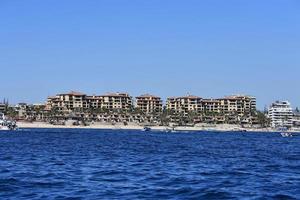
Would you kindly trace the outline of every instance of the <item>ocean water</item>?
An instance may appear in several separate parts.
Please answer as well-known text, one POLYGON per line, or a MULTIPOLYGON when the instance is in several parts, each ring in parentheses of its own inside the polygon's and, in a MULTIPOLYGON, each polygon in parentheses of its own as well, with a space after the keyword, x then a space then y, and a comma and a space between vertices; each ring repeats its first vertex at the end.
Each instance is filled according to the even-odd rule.
POLYGON ((145 199, 281 199, 300 199, 300 137, 284 138, 277 133, 220 133, 208 132, 172 133, 129 131, 95 130, 26 129, 16 132, 0 132, 0 199, 46 199, 120 199, 124 200, 145 199))

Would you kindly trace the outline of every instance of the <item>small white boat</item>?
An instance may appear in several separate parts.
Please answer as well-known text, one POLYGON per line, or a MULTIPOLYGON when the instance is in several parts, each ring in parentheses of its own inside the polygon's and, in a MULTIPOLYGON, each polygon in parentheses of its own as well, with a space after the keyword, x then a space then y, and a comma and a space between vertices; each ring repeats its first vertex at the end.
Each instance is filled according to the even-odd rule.
POLYGON ((10 130, 8 127, 1 124, 0 125, 0 131, 6 131, 10 130))
POLYGON ((12 121, 10 121, 6 120, 5 115, 2 113, 0 113, 0 131, 6 131, 13 130, 17 130, 17 127, 16 122, 12 121))
POLYGON ((283 137, 293 137, 292 133, 284 132, 282 132, 281 135, 283 137))

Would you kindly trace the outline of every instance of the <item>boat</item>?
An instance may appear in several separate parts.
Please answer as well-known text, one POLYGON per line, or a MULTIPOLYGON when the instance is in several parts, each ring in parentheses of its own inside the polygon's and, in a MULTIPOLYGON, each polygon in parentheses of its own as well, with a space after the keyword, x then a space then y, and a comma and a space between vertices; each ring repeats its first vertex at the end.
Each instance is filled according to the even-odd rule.
POLYGON ((0 113, 0 131, 3 130, 1 131, 17 130, 18 127, 17 126, 15 121, 11 121, 6 119, 5 115, 2 113, 0 113))
POLYGON ((152 130, 150 127, 147 127, 145 126, 142 131, 148 132, 152 130))
POLYGON ((282 132, 281 135, 283 137, 293 137, 293 134, 288 132, 282 132))
POLYGON ((172 133, 176 132, 174 127, 170 128, 166 128, 164 131, 167 133, 172 133))

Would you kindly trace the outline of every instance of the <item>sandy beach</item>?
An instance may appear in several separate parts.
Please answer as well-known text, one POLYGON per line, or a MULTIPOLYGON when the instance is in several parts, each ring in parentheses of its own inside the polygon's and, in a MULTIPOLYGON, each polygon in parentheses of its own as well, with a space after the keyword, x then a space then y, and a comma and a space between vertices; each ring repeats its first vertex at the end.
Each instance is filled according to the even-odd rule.
MULTIPOLYGON (((53 125, 48 123, 42 122, 25 122, 21 121, 23 122, 17 122, 18 127, 21 128, 57 128, 62 129, 66 128, 73 129, 102 129, 125 130, 143 130, 144 126, 143 126, 136 124, 130 124, 126 125, 122 124, 114 124, 116 125, 101 123, 96 123, 88 126, 60 125, 53 125)), ((234 131, 238 132, 242 131, 253 132, 276 132, 276 130, 269 128, 260 129, 254 128, 243 128, 239 126, 235 125, 221 124, 223 125, 208 126, 202 125, 204 126, 196 126, 192 127, 182 126, 178 126, 174 128, 174 131, 214 131, 223 132, 234 131)), ((163 126, 151 126, 149 127, 153 130, 162 131, 171 130, 172 128, 173 127, 163 126)), ((298 132, 300 131, 291 130, 294 132, 298 132)))

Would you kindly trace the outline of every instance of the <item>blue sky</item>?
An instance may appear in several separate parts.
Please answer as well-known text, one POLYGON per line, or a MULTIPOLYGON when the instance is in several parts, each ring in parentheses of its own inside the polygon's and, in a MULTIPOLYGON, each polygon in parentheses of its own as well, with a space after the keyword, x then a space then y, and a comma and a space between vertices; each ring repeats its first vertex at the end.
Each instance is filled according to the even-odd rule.
POLYGON ((190 94, 206 97, 218 97, 238 93, 253 95, 257 97, 259 107, 262 108, 277 99, 289 99, 294 106, 300 106, 300 95, 299 91, 300 79, 300 1, 294 0, 151 0, 42 0, 0 0, 0 66, 1 72, 0 99, 7 98, 13 103, 22 102, 43 102, 48 95, 71 90, 76 90, 91 94, 101 94, 106 92, 123 91, 128 92, 134 96, 145 93, 152 93, 163 97, 190 94))

